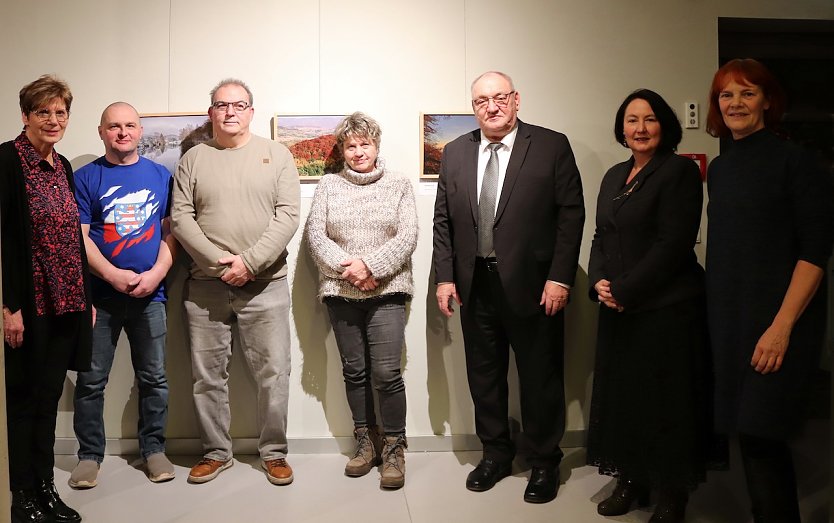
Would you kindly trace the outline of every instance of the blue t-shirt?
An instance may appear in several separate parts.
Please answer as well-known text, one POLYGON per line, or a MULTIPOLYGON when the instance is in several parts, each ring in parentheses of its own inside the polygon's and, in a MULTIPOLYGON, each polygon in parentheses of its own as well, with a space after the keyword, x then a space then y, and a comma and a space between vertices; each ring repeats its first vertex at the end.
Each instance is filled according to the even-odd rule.
MULTIPOLYGON (((165 167, 143 157, 136 163, 124 166, 111 164, 103 156, 75 171, 76 196, 81 223, 90 225, 89 237, 98 247, 105 258, 116 267, 141 273, 150 269, 156 261, 162 239, 162 220, 169 216, 172 177, 165 167)), ((104 299, 123 294, 112 288, 105 280, 92 276, 92 290, 94 299, 104 299)), ((153 297, 153 301, 165 301, 167 297, 164 280, 153 297)))

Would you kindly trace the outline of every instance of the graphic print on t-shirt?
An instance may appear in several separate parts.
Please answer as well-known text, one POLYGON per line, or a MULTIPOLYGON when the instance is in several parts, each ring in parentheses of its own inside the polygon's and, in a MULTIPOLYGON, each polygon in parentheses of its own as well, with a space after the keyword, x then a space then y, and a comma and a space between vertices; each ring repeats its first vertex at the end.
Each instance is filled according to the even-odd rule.
POLYGON ((116 257, 125 249, 129 249, 134 245, 150 241, 154 236, 156 224, 152 218, 159 210, 159 200, 155 194, 147 189, 123 194, 122 186, 113 186, 101 198, 102 212, 104 225, 103 238, 105 244, 117 243, 112 248, 112 257, 116 257))

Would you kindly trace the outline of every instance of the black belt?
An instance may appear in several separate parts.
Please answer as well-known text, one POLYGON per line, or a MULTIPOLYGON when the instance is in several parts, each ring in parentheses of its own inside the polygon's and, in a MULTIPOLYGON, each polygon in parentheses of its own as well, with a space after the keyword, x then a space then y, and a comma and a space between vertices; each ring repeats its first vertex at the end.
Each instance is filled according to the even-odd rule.
POLYGON ((476 266, 480 266, 490 272, 498 272, 498 263, 495 257, 484 258, 480 257, 476 257, 476 266))

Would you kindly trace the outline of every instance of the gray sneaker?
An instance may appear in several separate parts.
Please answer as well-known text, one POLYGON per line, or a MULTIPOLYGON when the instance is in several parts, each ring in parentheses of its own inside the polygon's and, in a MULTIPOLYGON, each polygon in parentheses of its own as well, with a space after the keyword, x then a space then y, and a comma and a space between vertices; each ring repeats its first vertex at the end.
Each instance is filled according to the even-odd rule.
POLYGON ((358 477, 366 475, 373 467, 378 466, 381 462, 380 454, 381 440, 378 427, 375 426, 371 427, 362 427, 354 429, 354 436, 357 442, 356 450, 352 458, 345 466, 345 475, 352 477, 358 477))
POLYGON ((168 481, 175 477, 175 472, 173 464, 169 461, 164 452, 152 454, 146 460, 149 481, 156 483, 168 481))
POLYGON ((381 488, 392 489, 400 488, 404 485, 405 473, 405 463, 404 452, 407 447, 407 441, 404 435, 394 436, 385 435, 384 440, 384 447, 382 453, 383 465, 380 483, 381 488))
POLYGON ((95 487, 97 484, 97 476, 99 469, 99 464, 93 460, 80 460, 72 472, 68 482, 70 487, 77 489, 87 489, 95 487))

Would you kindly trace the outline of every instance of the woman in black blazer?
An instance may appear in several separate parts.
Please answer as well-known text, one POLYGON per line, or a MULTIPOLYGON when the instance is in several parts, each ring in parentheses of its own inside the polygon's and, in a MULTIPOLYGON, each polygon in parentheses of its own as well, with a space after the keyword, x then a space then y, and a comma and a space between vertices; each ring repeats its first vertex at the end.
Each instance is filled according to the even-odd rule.
POLYGON ((683 521, 689 491, 705 479, 705 448, 709 431, 708 399, 709 395, 703 271, 693 250, 700 223, 703 198, 702 183, 695 163, 674 153, 683 133, 673 110, 658 94, 643 88, 630 94, 617 111, 614 131, 618 142, 632 151, 632 158, 609 169, 602 182, 597 202, 596 225, 589 266, 590 298, 600 303, 596 364, 588 443, 588 461, 603 474, 619 477, 614 493, 598 505, 598 513, 610 517, 628 512, 636 501, 647 506, 651 489, 659 492, 659 501, 650 522, 683 521))

